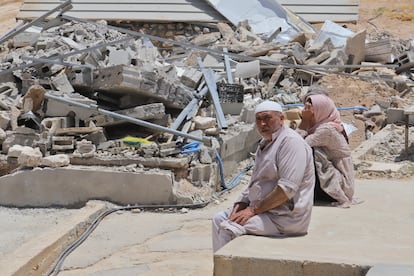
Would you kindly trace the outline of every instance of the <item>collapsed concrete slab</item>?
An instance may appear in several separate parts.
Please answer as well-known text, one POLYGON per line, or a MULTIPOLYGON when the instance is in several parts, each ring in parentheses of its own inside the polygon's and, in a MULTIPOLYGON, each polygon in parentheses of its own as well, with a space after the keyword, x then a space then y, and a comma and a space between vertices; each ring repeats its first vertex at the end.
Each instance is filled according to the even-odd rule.
POLYGON ((161 71, 156 72, 152 71, 145 71, 139 68, 125 66, 121 66, 109 67, 99 70, 96 74, 95 80, 93 85, 97 91, 120 94, 135 94, 159 100, 163 102, 166 106, 183 109, 192 99, 192 91, 185 86, 173 81, 165 74, 161 71))
POLYGON ((8 206, 25 207, 65 206, 66 207, 83 206, 88 200, 95 199, 108 200, 121 205, 148 204, 174 204, 181 201, 175 193, 174 182, 174 177, 171 172, 163 170, 137 170, 136 172, 115 170, 107 167, 103 168, 95 167, 93 169, 85 167, 69 166, 71 167, 52 169, 49 168, 20 171, 13 174, 0 177, 1 187, 0 205, 8 206))

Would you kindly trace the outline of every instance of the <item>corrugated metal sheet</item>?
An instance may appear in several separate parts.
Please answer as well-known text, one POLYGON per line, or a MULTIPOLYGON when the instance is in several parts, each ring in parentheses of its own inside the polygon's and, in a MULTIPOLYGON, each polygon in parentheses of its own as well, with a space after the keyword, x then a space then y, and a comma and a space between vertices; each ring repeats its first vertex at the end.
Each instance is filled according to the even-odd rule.
MULTIPOLYGON (((72 0, 73 8, 64 14, 71 16, 86 19, 124 20, 139 21, 172 22, 176 21, 181 22, 214 22, 224 20, 223 16, 216 11, 204 0, 160 0, 156 1, 146 0, 72 0)), ((358 21, 359 0, 278 0, 279 3, 309 22, 321 22, 328 20, 337 22, 358 21)), ((40 16, 63 2, 59 0, 25 0, 17 17, 19 19, 32 19, 40 16)), ((250 1, 248 0, 239 0, 242 1, 250 1)))
POLYGON ((355 22, 358 20, 359 12, 359 0, 278 0, 277 2, 286 8, 290 10, 305 20, 309 22, 323 22, 326 20, 330 20, 336 22, 355 22))
MULTIPOLYGON (((159 1, 149 0, 72 0, 72 4, 73 8, 64 14, 74 17, 86 19, 124 20, 139 21, 148 21, 171 22, 177 21, 182 22, 214 22, 225 19, 204 0, 157 0, 159 1)), ((29 19, 36 18, 51 9, 62 3, 64 1, 54 0, 25 0, 21 8, 17 18, 22 19, 29 19)))

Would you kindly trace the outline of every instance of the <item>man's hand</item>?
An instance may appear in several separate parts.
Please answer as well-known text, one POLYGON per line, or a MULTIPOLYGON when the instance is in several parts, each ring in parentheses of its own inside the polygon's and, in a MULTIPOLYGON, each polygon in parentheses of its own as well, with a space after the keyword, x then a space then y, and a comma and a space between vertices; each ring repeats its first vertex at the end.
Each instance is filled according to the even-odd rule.
POLYGON ((248 207, 239 211, 233 212, 232 213, 230 217, 230 220, 239 224, 243 226, 247 221, 247 220, 256 215, 254 212, 253 207, 248 207))

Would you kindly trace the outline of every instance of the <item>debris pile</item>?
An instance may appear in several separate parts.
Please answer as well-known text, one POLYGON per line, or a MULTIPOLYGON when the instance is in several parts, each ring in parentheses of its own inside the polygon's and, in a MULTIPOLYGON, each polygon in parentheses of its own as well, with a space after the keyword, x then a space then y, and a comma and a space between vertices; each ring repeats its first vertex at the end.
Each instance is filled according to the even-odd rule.
MULTIPOLYGON (((277 40, 278 31, 264 37, 254 32, 246 20, 236 26, 223 22, 206 26, 182 23, 129 25, 128 29, 109 25, 106 21, 88 22, 62 18, 38 28, 33 27, 17 34, 1 45, 0 60, 0 142, 2 154, 0 161, 0 176, 9 173, 16 168, 55 167, 74 165, 109 166, 122 166, 132 169, 160 168, 174 171, 175 181, 187 181, 198 187, 208 186, 214 191, 219 174, 224 174, 218 163, 227 158, 236 163, 247 158, 249 153, 234 155, 240 148, 226 155, 229 145, 222 142, 229 136, 238 136, 245 127, 248 133, 254 133, 252 109, 259 100, 267 98, 282 102, 287 110, 301 107, 301 100, 310 87, 317 84, 324 87, 334 99, 337 87, 329 80, 347 78, 370 83, 377 91, 361 91, 359 96, 337 104, 352 113, 351 124, 356 119, 362 121, 366 140, 388 123, 405 124, 404 108, 412 104, 414 56, 414 41, 396 41, 385 34, 366 34, 365 30, 355 33, 328 20, 319 31, 312 28, 293 34, 286 43, 277 40), (369 98, 369 93, 375 93, 369 105, 355 101, 362 97, 369 98), (388 92, 378 97, 378 90, 388 92)), ((298 118, 287 116, 289 124, 294 127, 298 118)), ((248 146, 254 145, 259 137, 255 134, 248 146)))

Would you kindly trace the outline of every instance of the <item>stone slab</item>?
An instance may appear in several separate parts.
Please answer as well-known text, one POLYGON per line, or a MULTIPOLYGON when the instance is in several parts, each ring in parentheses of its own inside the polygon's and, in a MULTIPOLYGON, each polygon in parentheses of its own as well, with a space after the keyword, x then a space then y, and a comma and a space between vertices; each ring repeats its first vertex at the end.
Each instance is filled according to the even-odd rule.
POLYGON ((316 275, 320 276, 337 275, 365 275, 369 268, 378 264, 387 263, 397 265, 413 265, 414 241, 412 234, 414 227, 414 218, 411 206, 414 195, 414 186, 407 181, 383 180, 373 180, 357 181, 357 197, 365 201, 361 204, 355 205, 348 209, 344 209, 328 206, 315 206, 308 235, 301 237, 283 239, 253 236, 244 236, 237 238, 216 252, 214 260, 214 275, 226 276, 231 275, 259 275, 263 276, 272 275, 316 275))
POLYGON ((133 172, 116 170, 106 167, 94 167, 70 166, 61 168, 49 168, 18 171, 16 173, 0 177, 0 205, 18 207, 41 207, 62 206, 69 207, 82 206, 89 200, 94 199, 107 200, 120 205, 137 204, 174 204, 176 200, 173 187, 173 175, 171 171, 157 170, 139 171, 133 172))

